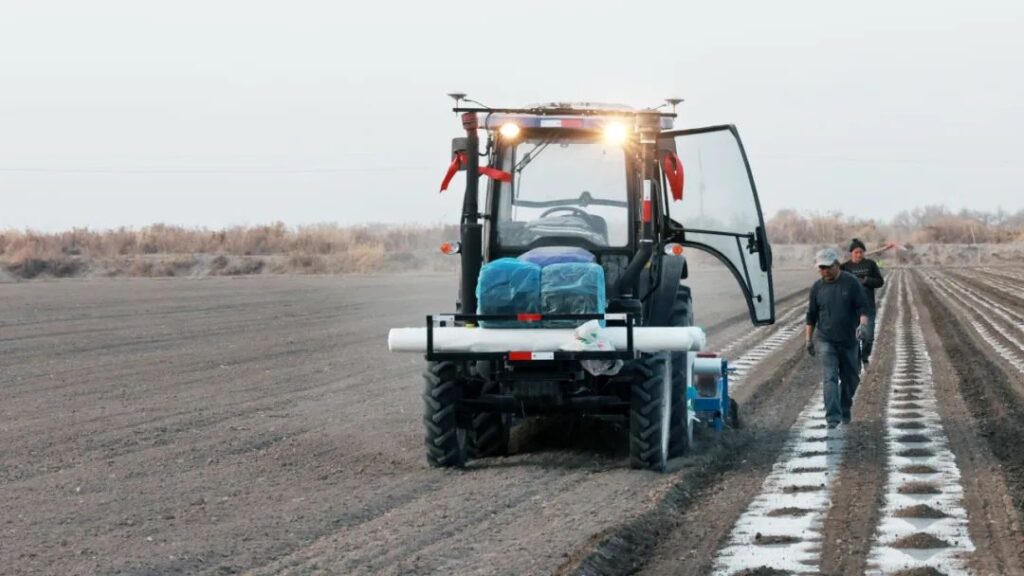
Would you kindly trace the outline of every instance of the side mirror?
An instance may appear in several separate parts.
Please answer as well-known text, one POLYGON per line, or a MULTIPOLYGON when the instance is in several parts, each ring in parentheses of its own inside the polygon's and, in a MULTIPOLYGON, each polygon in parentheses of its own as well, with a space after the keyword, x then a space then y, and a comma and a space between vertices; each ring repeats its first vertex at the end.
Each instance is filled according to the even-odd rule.
MULTIPOLYGON (((452 139, 452 161, 459 157, 459 154, 467 152, 468 146, 468 139, 465 137, 457 137, 452 139)), ((465 171, 465 162, 458 162, 458 171, 465 171)))

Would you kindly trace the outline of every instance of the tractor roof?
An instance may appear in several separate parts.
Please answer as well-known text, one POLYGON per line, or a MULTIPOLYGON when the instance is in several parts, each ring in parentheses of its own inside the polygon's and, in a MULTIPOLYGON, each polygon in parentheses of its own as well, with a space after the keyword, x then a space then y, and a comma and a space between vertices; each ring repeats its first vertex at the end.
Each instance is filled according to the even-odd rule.
POLYGON ((662 129, 671 129, 676 114, 660 112, 648 109, 638 110, 625 105, 587 102, 550 102, 518 108, 455 108, 455 112, 478 112, 483 120, 481 127, 490 130, 496 130, 508 122, 514 122, 522 128, 536 128, 600 130, 609 120, 635 118, 642 116, 657 116, 662 129))

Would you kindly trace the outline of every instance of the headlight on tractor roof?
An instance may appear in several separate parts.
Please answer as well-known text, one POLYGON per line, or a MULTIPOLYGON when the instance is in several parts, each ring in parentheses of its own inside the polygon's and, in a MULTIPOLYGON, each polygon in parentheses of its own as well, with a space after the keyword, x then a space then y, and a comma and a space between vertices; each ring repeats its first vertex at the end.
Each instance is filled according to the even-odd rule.
POLYGON ((605 123, 604 130, 604 140, 610 144, 617 145, 621 145, 626 142, 628 135, 626 125, 618 121, 605 123))
POLYGON ((507 122, 500 127, 499 131, 502 137, 510 140, 515 138, 519 135, 521 130, 518 124, 511 122, 507 122))

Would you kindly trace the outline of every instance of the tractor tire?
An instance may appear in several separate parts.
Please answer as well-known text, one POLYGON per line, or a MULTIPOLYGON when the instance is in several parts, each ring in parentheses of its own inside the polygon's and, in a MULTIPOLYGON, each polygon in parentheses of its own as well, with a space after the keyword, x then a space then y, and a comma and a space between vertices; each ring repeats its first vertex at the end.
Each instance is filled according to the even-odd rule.
POLYGON ((428 464, 433 467, 461 467, 465 465, 467 455, 465 430, 459 428, 457 421, 457 407, 460 391, 457 366, 449 360, 440 362, 429 362, 427 368, 423 373, 424 381, 424 390, 423 394, 424 406, 425 441, 428 464))
MULTIPOLYGON (((672 383, 669 452, 669 458, 674 458, 682 456, 688 453, 693 443, 693 430, 689 412, 689 405, 687 393, 690 384, 687 366, 687 352, 674 352, 672 356, 672 383)), ((681 283, 674 300, 670 321, 670 325, 674 327, 688 327, 693 325, 692 297, 690 289, 681 283)))
POLYGON ((671 354, 663 352, 647 355, 633 362, 634 371, 630 397, 629 438, 630 465, 634 468, 664 470, 668 459, 672 388, 671 369, 671 354))
POLYGON ((742 424, 740 417, 738 404, 735 399, 730 398, 729 401, 729 420, 728 420, 730 427, 737 430, 741 428, 742 424))
MULTIPOLYGON (((509 414, 490 412, 482 412, 472 415, 472 434, 469 439, 468 450, 468 456, 472 459, 487 457, 504 456, 508 454, 510 438, 511 419, 509 414)), ((488 380, 483 386, 482 394, 491 394, 499 392, 499 383, 488 380)))

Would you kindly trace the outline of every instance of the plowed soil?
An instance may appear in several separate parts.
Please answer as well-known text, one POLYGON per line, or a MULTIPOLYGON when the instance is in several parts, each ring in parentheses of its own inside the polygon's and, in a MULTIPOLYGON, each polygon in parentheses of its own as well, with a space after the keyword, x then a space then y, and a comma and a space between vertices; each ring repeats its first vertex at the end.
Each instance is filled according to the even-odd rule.
MULTIPOLYGON (((821 394, 819 362, 805 356, 800 333, 761 360, 736 389, 745 428, 702 436, 695 454, 674 461, 666 474, 629 470, 622 425, 593 421, 569 427, 559 421, 538 421, 517 431, 513 456, 477 460, 464 470, 429 469, 422 448, 420 356, 388 354, 385 342, 388 327, 421 325, 427 313, 451 311, 455 279, 442 275, 390 276, 73 280, 0 285, 0 574, 693 574, 707 574, 738 516, 757 497, 804 405, 821 394)), ((978 314, 944 297, 935 280, 949 277, 1000 305, 1024 314, 1024 299, 994 289, 981 271, 906 270, 930 356, 939 415, 960 473, 971 541, 970 567, 978 574, 1024 574, 1024 373, 969 326, 978 314)), ((882 510, 888 463, 886 406, 889 394, 905 399, 901 407, 927 412, 920 383, 890 386, 895 352, 892 325, 912 321, 890 309, 859 391, 820 536, 821 574, 863 574, 882 510)), ((698 323, 708 327, 712 347, 735 345, 734 357, 764 341, 772 331, 752 332, 739 293, 730 275, 703 273, 693 284, 698 323)), ((814 271, 776 274, 779 313, 799 309, 814 271)), ((894 449, 907 456, 928 454, 936 446, 910 414, 893 422, 902 441, 894 449)), ((1008 348, 1024 329, 1000 317, 992 320, 995 344, 1008 348)), ((919 482, 904 487, 927 489, 936 470, 915 463, 899 470, 919 482)), ((765 529, 756 545, 784 546, 793 536, 765 529)), ((923 520, 943 513, 923 505, 902 509, 900 516, 923 520)), ((940 545, 921 534, 899 543, 914 548, 940 545)), ((779 522, 798 518, 806 509, 779 509, 779 522)), ((820 487, 793 483, 793 492, 812 494, 820 487)), ((785 574, 763 566, 740 574, 785 574)), ((904 574, 942 573, 919 568, 904 574)))
MULTIPOLYGON (((0 285, 0 574, 174 574, 279 573, 390 574, 547 574, 559 569, 602 534, 650 511, 695 468, 694 461, 675 462, 672 474, 629 470, 622 429, 603 425, 599 441, 585 431, 547 430, 521 437, 518 455, 475 462, 463 472, 427 468, 422 445, 421 356, 388 354, 385 342, 388 327, 422 325, 425 314, 451 311, 455 287, 453 277, 420 276, 268 277, 191 280, 175 279, 69 280, 0 285)), ((750 324, 734 280, 726 274, 703 274, 693 284, 699 324, 750 324)), ((784 296, 809 285, 814 273, 777 274, 776 294, 784 296)))

